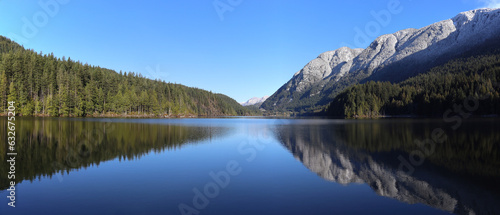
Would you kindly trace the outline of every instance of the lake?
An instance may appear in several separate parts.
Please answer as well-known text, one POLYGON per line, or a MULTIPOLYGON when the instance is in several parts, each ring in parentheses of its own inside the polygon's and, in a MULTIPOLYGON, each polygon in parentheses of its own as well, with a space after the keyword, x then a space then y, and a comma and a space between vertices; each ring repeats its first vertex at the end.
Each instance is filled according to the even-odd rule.
MULTIPOLYGON (((4 161, 0 167, 1 214, 255 214, 500 214, 500 119, 470 119, 457 126, 439 119, 401 119, 355 120, 244 118, 196 119, 102 119, 80 118, 27 118, 17 117, 16 122, 17 153, 16 162, 15 208, 7 206, 9 191, 7 144, 0 148, 0 158, 4 161)), ((0 118, 0 138, 6 143, 7 118, 0 118)))

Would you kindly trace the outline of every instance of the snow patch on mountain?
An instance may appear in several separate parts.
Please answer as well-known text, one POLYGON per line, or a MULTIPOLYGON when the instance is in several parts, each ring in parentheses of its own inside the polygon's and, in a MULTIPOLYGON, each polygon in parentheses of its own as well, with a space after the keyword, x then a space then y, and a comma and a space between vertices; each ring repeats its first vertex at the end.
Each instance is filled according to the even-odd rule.
POLYGON ((262 104, 268 97, 269 99, 269 96, 265 96, 261 98, 255 97, 254 97, 245 102, 239 103, 243 106, 249 106, 253 105, 262 104))

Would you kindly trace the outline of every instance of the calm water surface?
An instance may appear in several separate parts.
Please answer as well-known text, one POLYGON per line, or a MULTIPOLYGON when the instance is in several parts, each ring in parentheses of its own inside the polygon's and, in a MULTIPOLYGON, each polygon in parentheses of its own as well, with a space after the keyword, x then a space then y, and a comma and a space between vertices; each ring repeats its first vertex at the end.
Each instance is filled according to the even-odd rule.
POLYGON ((478 119, 466 121, 455 131, 451 125, 440 120, 341 120, 232 118, 220 119, 91 119, 17 118, 16 208, 7 207, 8 172, 6 140, 6 118, 0 118, 0 135, 4 147, 0 147, 0 157, 3 161, 0 166, 0 214, 239 214, 474 214, 500 214, 500 121, 496 119, 478 119))

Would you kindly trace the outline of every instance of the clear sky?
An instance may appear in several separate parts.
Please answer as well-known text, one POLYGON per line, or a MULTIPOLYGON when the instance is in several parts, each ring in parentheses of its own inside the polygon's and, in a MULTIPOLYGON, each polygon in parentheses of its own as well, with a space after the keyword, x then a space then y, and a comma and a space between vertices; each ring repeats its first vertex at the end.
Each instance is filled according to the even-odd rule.
POLYGON ((78 1, 72 0, 0 0, 0 34, 8 37, 37 52, 52 53, 59 57, 65 56, 86 63, 120 71, 141 73, 145 76, 225 94, 241 102, 253 97, 259 97, 272 94, 306 64, 323 52, 337 49, 345 45, 364 48, 370 44, 362 39, 371 41, 380 35, 408 28, 420 28, 438 21, 451 18, 460 12, 483 7, 498 7, 500 0, 358 0, 343 1, 323 0, 174 0, 114 1, 92 0, 78 1), (383 16, 379 20, 372 14, 390 14, 390 20, 383 16))

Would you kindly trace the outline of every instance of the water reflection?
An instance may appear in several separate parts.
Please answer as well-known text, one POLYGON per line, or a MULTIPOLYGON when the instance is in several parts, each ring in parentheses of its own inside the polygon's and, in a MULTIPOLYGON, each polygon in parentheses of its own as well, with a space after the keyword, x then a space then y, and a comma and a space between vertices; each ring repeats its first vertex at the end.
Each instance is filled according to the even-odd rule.
MULTIPOLYGON (((51 177, 58 172, 68 173, 73 170, 101 164, 99 163, 117 158, 130 160, 139 158, 151 152, 159 152, 177 149, 186 144, 193 144, 206 139, 215 138, 226 132, 227 128, 211 126, 190 126, 171 124, 164 124, 142 123, 138 121, 125 121, 121 123, 115 121, 104 120, 50 119, 17 118, 16 133, 17 142, 16 147, 17 154, 16 168, 16 183, 26 180, 33 180, 47 176, 51 177)), ((1 174, 0 179, 0 191, 8 188, 7 174, 1 174)), ((5 143, 4 147, 0 147, 0 159, 6 161, 7 147, 5 143)), ((7 162, 0 162, 0 172, 6 173, 9 167, 7 162)), ((6 131, 6 118, 0 118, 0 130, 6 131)), ((6 133, 1 132, 0 139, 6 140, 6 133)))
POLYGON ((346 185, 353 183, 366 183, 379 195, 396 199, 410 204, 421 203, 443 210, 459 214, 500 214, 500 199, 498 182, 500 178, 500 156, 498 156, 500 139, 499 129, 500 123, 490 120, 469 121, 456 131, 447 128, 447 125, 436 121, 407 121, 380 120, 376 121, 352 121, 318 125, 297 124, 277 125, 277 135, 280 141, 299 160, 310 170, 326 180, 346 185), (426 158, 424 163, 415 167, 415 171, 401 171, 399 156, 408 158, 409 154, 418 148, 413 141, 431 138, 434 128, 441 128, 445 131, 446 141, 436 145, 434 152, 426 158))

